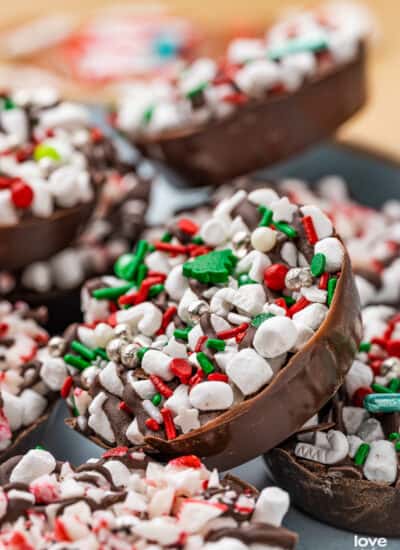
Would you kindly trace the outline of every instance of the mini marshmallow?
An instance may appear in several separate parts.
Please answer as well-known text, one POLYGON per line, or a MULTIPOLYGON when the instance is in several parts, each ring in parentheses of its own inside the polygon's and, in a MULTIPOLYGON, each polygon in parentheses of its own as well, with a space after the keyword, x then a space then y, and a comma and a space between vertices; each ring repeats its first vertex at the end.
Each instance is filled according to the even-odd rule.
POLYGON ((372 418, 368 418, 363 421, 356 433, 358 437, 364 440, 362 441, 369 442, 376 441, 384 438, 384 433, 381 424, 378 419, 372 418))
POLYGON ((67 369, 65 363, 61 358, 52 357, 48 357, 44 359, 40 371, 40 375, 50 389, 54 391, 58 391, 60 390, 67 375, 67 369))
POLYGON ((268 487, 262 490, 257 501, 254 513, 251 522, 255 523, 259 522, 264 523, 268 523, 277 527, 281 525, 283 518, 286 514, 289 508, 289 496, 287 492, 277 487, 268 487))
POLYGON ((38 419, 42 415, 45 410, 47 406, 47 400, 37 392, 27 387, 20 395, 20 399, 23 405, 23 417, 22 422, 24 426, 29 426, 34 421, 38 419))
POLYGON ((361 425, 368 417, 368 412, 364 408, 360 407, 344 406, 342 412, 342 416, 344 425, 347 433, 351 435, 357 433, 361 425))
POLYGON ((251 316, 254 316, 262 312, 262 307, 266 300, 266 295, 263 286, 259 284, 242 285, 234 294, 233 298, 233 302, 239 313, 251 316))
POLYGON ((363 471, 364 475, 368 480, 386 484, 391 484, 395 482, 397 475, 398 464, 397 455, 393 445, 390 441, 384 440, 380 440, 371 442, 370 449, 366 460, 363 467, 363 471))
POLYGON ((221 220, 216 218, 212 218, 207 221, 201 226, 200 233, 201 238, 204 240, 205 244, 212 246, 217 246, 223 243, 227 239, 228 235, 226 231, 226 224, 221 220))
POLYGON ((314 303, 307 306, 298 312, 293 315, 293 321, 303 324, 307 326, 311 329, 315 331, 320 327, 328 313, 328 309, 325 305, 318 303, 314 303))
POLYGON ((122 397, 124 386, 118 374, 117 366, 114 362, 110 361, 105 368, 102 369, 99 375, 99 380, 102 386, 109 392, 119 397, 122 397))
POLYGON ((273 87, 279 82, 280 74, 279 66, 275 63, 265 60, 257 60, 238 70, 234 77, 235 84, 245 93, 252 97, 260 98, 264 96, 267 90, 273 87))
POLYGON ((271 265, 271 261, 267 255, 262 253, 257 250, 253 250, 249 253, 239 261, 236 267, 236 273, 239 274, 248 272, 251 279, 259 283, 262 283, 265 269, 271 265))
POLYGON ((21 280, 22 284, 27 288, 33 290, 37 292, 42 293, 46 292, 50 290, 52 285, 52 277, 50 265, 46 262, 34 262, 27 267, 23 272, 21 280))
POLYGON ((196 385, 192 389, 189 395, 190 402, 192 406, 202 411, 214 411, 227 409, 233 404, 233 392, 231 387, 226 383, 218 381, 207 381, 196 385))
POLYGON ((251 348, 246 348, 233 355, 233 357, 228 363, 226 369, 226 373, 235 385, 239 388, 243 395, 247 396, 255 393, 268 383, 273 376, 273 372, 267 361, 259 355, 251 348))
POLYGON ((254 204, 262 206, 269 207, 272 202, 279 200, 279 195, 273 189, 267 188, 261 188, 263 189, 258 189, 250 192, 248 196, 248 200, 254 204))
POLYGON ((2 396, 4 413, 9 423, 10 428, 13 432, 21 428, 22 424, 23 416, 23 404, 19 397, 15 396, 8 392, 3 389, 1 394, 2 396))
POLYGON ((333 237, 329 237, 321 240, 316 243, 314 250, 316 254, 320 253, 325 255, 326 261, 325 270, 330 273, 336 272, 340 270, 342 266, 344 258, 344 248, 341 242, 337 238, 333 237))
POLYGON ((355 360, 352 365, 345 377, 345 386, 347 394, 351 397, 358 388, 363 387, 370 387, 373 381, 373 372, 371 368, 360 361, 359 360, 355 360))
POLYGON ((25 454, 11 472, 10 479, 10 483, 23 483, 28 484, 36 478, 45 475, 51 474, 56 467, 56 462, 53 456, 49 452, 38 449, 32 449, 25 454))
POLYGON ((254 337, 253 344, 257 352, 264 358, 273 358, 290 350, 295 344, 297 340, 297 329, 295 324, 290 318, 279 316, 266 319, 258 328, 254 337))
POLYGON ((107 395, 103 392, 100 392, 93 400, 90 405, 88 411, 89 409, 90 416, 89 414, 88 424, 97 434, 105 440, 110 443, 115 443, 115 436, 110 422, 106 414, 103 409, 103 405, 107 399, 107 395))
POLYGON ((171 357, 160 351, 156 350, 150 349, 144 355, 141 366, 144 371, 148 374, 153 374, 158 376, 167 381, 171 380, 175 377, 169 366, 171 362, 171 357))
POLYGON ((135 418, 128 427, 128 428, 125 434, 128 440, 135 445, 139 445, 144 443, 144 437, 142 433, 140 431, 138 425, 137 419, 135 418))
POLYGON ((188 283, 187 278, 183 276, 182 271, 182 265, 177 265, 171 270, 166 279, 164 285, 165 289, 173 300, 180 300, 188 287, 188 283))

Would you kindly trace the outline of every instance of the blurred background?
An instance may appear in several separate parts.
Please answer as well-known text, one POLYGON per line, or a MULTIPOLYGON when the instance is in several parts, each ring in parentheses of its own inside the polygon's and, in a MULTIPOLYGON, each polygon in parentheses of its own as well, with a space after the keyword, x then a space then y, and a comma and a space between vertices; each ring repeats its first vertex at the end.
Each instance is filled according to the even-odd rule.
MULTIPOLYGON (((15 0, 11 2, 0 2, 0 87, 15 82, 23 85, 28 82, 50 82, 61 86, 66 94, 96 102, 112 99, 114 87, 120 82, 121 75, 129 72, 134 76, 149 76, 161 59, 175 57, 177 44, 186 57, 202 54, 220 55, 227 41, 234 36, 249 36, 260 35, 276 16, 292 8, 318 5, 317 1, 301 2, 294 0, 165 0, 159 3, 139 1, 85 0, 34 0, 15 0), (154 45, 154 31, 161 30, 162 38, 154 45), (153 53, 156 45, 157 59, 153 53)), ((375 37, 371 45, 370 76, 370 100, 367 108, 340 130, 340 137, 345 140, 357 141, 400 158, 400 110, 398 106, 400 94, 400 33, 398 29, 400 2, 393 0, 365 0, 364 4, 370 9, 376 21, 375 37)))

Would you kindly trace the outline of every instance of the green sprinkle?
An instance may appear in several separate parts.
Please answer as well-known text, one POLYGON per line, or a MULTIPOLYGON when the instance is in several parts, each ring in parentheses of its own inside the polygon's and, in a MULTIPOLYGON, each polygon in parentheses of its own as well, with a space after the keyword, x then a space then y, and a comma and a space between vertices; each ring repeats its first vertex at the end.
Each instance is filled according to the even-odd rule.
POLYGON ((283 296, 283 300, 284 299, 287 306, 289 307, 295 303, 296 302, 294 298, 290 296, 283 296))
POLYGON ((369 352, 371 348, 371 343, 369 342, 361 342, 359 347, 359 351, 362 352, 369 352))
POLYGON ((41 143, 36 146, 34 150, 33 156, 35 160, 37 162, 44 158, 48 158, 53 160, 55 161, 59 161, 61 160, 61 156, 55 148, 44 143, 41 143))
POLYGON ((130 265, 126 269, 126 280, 134 280, 135 275, 137 270, 139 266, 143 261, 148 250, 150 249, 149 244, 146 240, 139 240, 137 244, 135 252, 135 256, 130 265))
POLYGON ((137 352, 137 357, 139 360, 141 362, 144 356, 144 354, 150 349, 147 347, 141 347, 137 352))
POLYGON ((199 363, 202 369, 205 374, 209 374, 213 372, 215 369, 213 364, 212 363, 205 354, 204 352, 198 352, 196 356, 199 363))
POLYGON ((99 289, 97 289, 92 292, 92 296, 96 299, 101 300, 105 299, 110 300, 116 300, 127 292, 134 286, 132 282, 118 287, 106 287, 99 289))
POLYGON ((161 403, 162 397, 160 393, 155 393, 151 400, 153 404, 153 405, 157 406, 161 403))
POLYGON ((38 450, 45 450, 44 446, 43 446, 39 444, 35 446, 35 449, 38 450))
POLYGON ((400 452, 400 442, 399 441, 394 444, 395 449, 396 452, 400 452))
POLYGON ((371 385, 372 390, 373 389, 375 393, 385 393, 389 394, 393 393, 389 388, 379 384, 375 383, 374 383, 372 384, 371 385))
POLYGON ((148 268, 144 263, 140 264, 137 270, 136 285, 139 288, 141 284, 146 277, 148 272, 148 268))
POLYGON ((72 354, 66 354, 64 357, 64 361, 71 366, 75 367, 79 370, 83 370, 88 367, 90 366, 90 362, 87 361, 83 359, 82 358, 72 354))
POLYGON ((354 463, 358 466, 360 466, 364 464, 369 453, 370 449, 370 445, 367 443, 362 443, 358 448, 356 453, 354 457, 354 463))
POLYGON ((96 356, 100 357, 105 360, 108 361, 109 359, 107 354, 105 350, 106 349, 99 348, 95 348, 94 351, 96 355, 96 356))
POLYGON ((207 348, 212 349, 219 351, 224 351, 226 346, 226 342, 223 340, 219 339, 209 338, 206 342, 206 346, 207 348))
POLYGON ((288 224, 284 222, 273 222, 276 229, 285 234, 288 238, 292 239, 296 237, 297 237, 298 233, 297 232, 293 227, 288 224))
POLYGON ((394 441, 400 439, 400 433, 398 432, 391 432, 393 433, 389 434, 388 438, 390 441, 394 441))
POLYGON ((95 351, 82 344, 82 343, 74 339, 71 343, 71 348, 85 359, 89 361, 94 361, 96 357, 96 355, 95 351))
POLYGON ((322 275, 325 271, 326 261, 326 257, 323 253, 318 253, 313 256, 310 267, 311 268, 311 272, 314 277, 318 277, 322 275))
POLYGON ((364 407, 368 412, 373 413, 385 413, 400 412, 400 394, 396 393, 374 393, 366 395, 363 403, 364 407))
POLYGON ((188 337, 190 330, 191 332, 191 327, 186 327, 188 328, 180 329, 175 329, 173 334, 176 339, 180 339, 186 341, 188 341, 188 337))
POLYGON ((78 408, 77 408, 74 395, 72 393, 72 413, 74 417, 76 417, 80 416, 80 414, 78 408))
POLYGON ((160 240, 163 242, 170 243, 173 237, 173 235, 169 232, 165 232, 162 236, 160 240))
POLYGON ((210 253, 198 256, 193 260, 183 264, 183 275, 186 277, 193 278, 205 284, 214 284, 227 282, 229 277, 232 273, 238 261, 231 249, 227 249, 223 250, 213 251, 210 253))
POLYGON ((117 277, 127 280, 127 274, 133 261, 135 261, 135 255, 132 253, 125 253, 119 257, 116 261, 114 265, 114 271, 117 277))
POLYGON ((261 313, 253 318, 251 322, 251 326, 257 328, 266 320, 272 317, 274 317, 274 314, 270 313, 261 313))
POLYGON ((276 61, 277 60, 288 55, 303 52, 317 52, 322 50, 327 49, 328 45, 326 39, 321 36, 315 36, 307 39, 301 38, 295 38, 287 40, 284 44, 269 51, 267 55, 269 59, 276 61))
POLYGON ((205 244, 204 243, 204 241, 201 236, 197 235, 199 236, 194 236, 192 239, 192 243, 199 245, 205 244))
POLYGON ((3 97, 3 108, 6 110, 10 110, 15 108, 16 106, 13 100, 9 97, 5 97, 4 99, 3 97))
POLYGON ((151 298, 152 298, 164 291, 164 287, 165 288, 163 284, 155 284, 157 285, 153 285, 149 290, 148 296, 151 298))
POLYGON ((258 225, 261 227, 265 227, 269 226, 272 222, 273 214, 272 210, 266 208, 266 207, 261 206, 260 205, 259 210, 262 214, 262 216, 261 220, 258 225))
POLYGON ((238 282, 239 286, 241 286, 251 284, 257 284, 257 282, 250 278, 248 274, 240 274, 238 278, 238 282))
POLYGON ((392 393, 396 393, 399 391, 400 387, 400 378, 395 378, 390 381, 389 386, 388 386, 392 393))
POLYGON ((147 125, 151 120, 153 116, 154 110, 154 106, 151 106, 147 108, 143 114, 143 122, 147 125))
POLYGON ((208 85, 208 82, 205 82, 198 85, 198 86, 189 91, 186 95, 186 96, 188 99, 192 99, 196 97, 196 96, 204 91, 208 85))
POLYGON ((335 277, 333 277, 329 279, 327 289, 327 302, 328 306, 330 306, 332 302, 334 295, 337 283, 337 278, 335 277))

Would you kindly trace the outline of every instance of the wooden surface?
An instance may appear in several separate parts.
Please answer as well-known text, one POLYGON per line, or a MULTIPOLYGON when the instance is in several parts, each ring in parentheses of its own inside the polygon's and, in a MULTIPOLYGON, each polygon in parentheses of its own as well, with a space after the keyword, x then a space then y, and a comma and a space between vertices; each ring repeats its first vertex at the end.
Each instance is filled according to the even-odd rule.
MULTIPOLYGON (((369 6, 376 17, 379 31, 379 35, 373 45, 370 66, 370 100, 367 108, 340 131, 341 137, 368 144, 378 149, 400 156, 400 32, 399 28, 400 4, 399 0, 365 0, 365 4, 369 6)), ((301 2, 294 0, 196 0, 164 0, 164 3, 179 13, 193 17, 214 31, 220 30, 223 25, 235 26, 267 23, 281 10, 294 5, 306 6, 318 4, 318 1, 301 2)), ((72 11, 83 15, 100 6, 116 5, 110 0, 39 0, 33 2, 26 0, 15 0, 9 2, 2 0, 0 4, 0 17, 1 25, 26 19, 32 16, 61 11, 72 11)))

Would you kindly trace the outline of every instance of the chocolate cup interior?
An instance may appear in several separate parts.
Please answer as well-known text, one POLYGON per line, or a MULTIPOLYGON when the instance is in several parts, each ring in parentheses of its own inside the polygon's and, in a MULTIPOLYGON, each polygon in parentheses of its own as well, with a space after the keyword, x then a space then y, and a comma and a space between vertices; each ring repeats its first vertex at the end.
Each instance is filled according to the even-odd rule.
POLYGON ((166 162, 168 166, 174 169, 181 175, 190 179, 191 183, 200 185, 221 183, 237 176, 260 169, 289 157, 333 134, 337 128, 353 115, 366 103, 366 44, 361 44, 357 55, 353 60, 307 82, 294 92, 285 94, 262 101, 252 101, 236 110, 233 114, 224 119, 207 124, 203 127, 165 133, 137 141, 138 147, 150 156, 166 162))
POLYGON ((153 436, 145 437, 145 443, 167 456, 177 456, 183 454, 195 454, 202 457, 207 466, 226 470, 242 464, 273 448, 293 434, 331 398, 344 381, 344 376, 350 367, 361 338, 361 325, 359 299, 355 286, 349 258, 346 253, 344 260, 342 271, 328 315, 321 327, 303 348, 291 358, 287 365, 276 375, 272 382, 256 395, 236 405, 205 424, 200 428, 169 441, 153 436))
POLYGON ((91 201, 71 208, 57 210, 48 218, 33 218, 25 219, 14 225, 0 226, 0 264, 2 269, 13 270, 21 268, 34 262, 47 259, 66 247, 74 240, 82 226, 89 218, 94 208, 95 202, 91 201))
POLYGON ((277 484, 289 492, 293 504, 320 521, 360 534, 388 537, 400 537, 399 511, 400 507, 400 488, 378 484, 364 479, 356 479, 342 476, 338 473, 327 473, 326 468, 322 466, 314 471, 305 466, 305 461, 299 462, 286 447, 279 447, 271 451, 265 456, 265 460, 270 469, 277 484))

